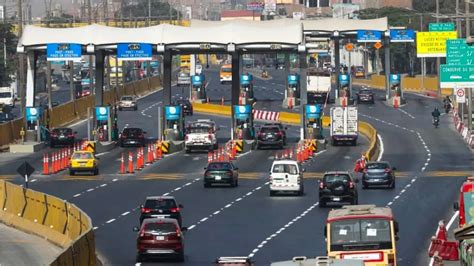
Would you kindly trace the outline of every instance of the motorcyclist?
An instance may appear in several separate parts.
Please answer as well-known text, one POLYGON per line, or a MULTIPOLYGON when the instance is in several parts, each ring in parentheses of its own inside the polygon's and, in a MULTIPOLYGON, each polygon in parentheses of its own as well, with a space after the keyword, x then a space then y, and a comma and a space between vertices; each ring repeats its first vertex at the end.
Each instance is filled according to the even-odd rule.
POLYGON ((439 121, 439 118, 441 114, 437 107, 435 107, 434 111, 431 113, 433 118, 433 123, 435 123, 435 121, 439 121))
POLYGON ((444 98, 443 100, 444 106, 446 113, 450 113, 449 112, 452 106, 452 102, 449 96, 446 96, 445 100, 444 98))

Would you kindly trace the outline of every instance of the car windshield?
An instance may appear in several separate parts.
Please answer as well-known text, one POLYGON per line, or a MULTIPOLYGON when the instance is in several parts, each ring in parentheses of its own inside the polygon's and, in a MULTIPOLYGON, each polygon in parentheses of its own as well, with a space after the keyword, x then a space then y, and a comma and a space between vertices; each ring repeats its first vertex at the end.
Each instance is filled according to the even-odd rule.
POLYGON ((279 132, 279 128, 275 127, 262 127, 260 132, 263 133, 277 133, 279 132))
POLYGON ((72 133, 72 129, 68 128, 57 128, 59 129, 55 129, 54 128, 53 133, 60 134, 70 134, 72 133))
POLYGON ((356 71, 364 71, 364 68, 362 67, 356 67, 356 71))
POLYGON ((123 130, 123 134, 128 135, 142 134, 143 131, 141 129, 137 128, 127 128, 123 130))
POLYGON ((297 166, 293 164, 274 164, 272 172, 275 173, 284 173, 293 174, 297 174, 297 166))
POLYGON ((384 169, 389 168, 388 164, 384 163, 369 163, 371 164, 367 164, 367 169, 384 169))
POLYGON ((171 199, 148 199, 145 204, 144 207, 150 209, 168 209, 177 207, 175 201, 171 199))
POLYGON ((11 120, 13 118, 10 114, 6 113, 0 113, 0 121, 4 121, 11 120))
POLYGON ((189 100, 179 100, 176 102, 180 105, 190 105, 190 104, 189 100))
POLYGON ((232 168, 230 163, 212 163, 208 165, 207 169, 210 170, 230 170, 232 168))
POLYGON ((0 98, 11 98, 12 96, 11 92, 0 92, 0 98))
POLYGON ((133 99, 133 97, 129 96, 125 96, 120 99, 123 101, 132 101, 133 99))
POLYGON ((381 243, 391 243, 391 225, 389 220, 370 218, 365 219, 346 219, 332 222, 330 235, 331 237, 331 246, 339 246, 343 249, 343 245, 381 243))
POLYGON ((339 181, 346 182, 348 182, 350 179, 349 175, 345 174, 328 174, 324 176, 324 181, 327 183, 331 183, 339 181))
POLYGON ((93 159, 93 157, 92 153, 75 153, 72 155, 72 159, 93 159))
POLYGON ((175 224, 169 223, 160 223, 152 222, 154 223, 149 223, 145 224, 145 232, 150 233, 161 234, 165 234, 176 233, 176 231, 177 229, 175 224))

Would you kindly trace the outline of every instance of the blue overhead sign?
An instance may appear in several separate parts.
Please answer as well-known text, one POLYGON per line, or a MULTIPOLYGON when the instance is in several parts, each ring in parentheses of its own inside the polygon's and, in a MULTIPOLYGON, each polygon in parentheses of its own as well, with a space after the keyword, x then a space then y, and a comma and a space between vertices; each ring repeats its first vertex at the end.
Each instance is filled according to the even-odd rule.
POLYGON ((42 108, 40 107, 26 107, 26 117, 27 121, 37 121, 40 117, 42 112, 42 108))
POLYGON ((350 79, 349 75, 345 74, 340 74, 339 77, 339 82, 341 87, 348 86, 349 84, 349 79, 350 79))
POLYGON ((152 45, 147 43, 122 43, 117 45, 117 56, 118 60, 152 60, 152 45))
POLYGON ((288 76, 288 85, 297 85, 299 81, 299 75, 295 74, 291 74, 289 75, 288 76))
POLYGON ((79 61, 81 60, 82 52, 82 47, 80 44, 64 43, 53 43, 51 44, 47 44, 47 61, 67 61, 65 60, 79 61))
POLYGON ((241 120, 245 120, 249 118, 250 116, 250 109, 251 111, 250 105, 234 105, 234 113, 235 119, 241 120))
POLYGON ((178 120, 180 119, 181 107, 179 106, 166 106, 165 109, 165 116, 166 120, 178 120))
POLYGON ((250 74, 242 74, 240 79, 241 85, 246 85, 251 84, 249 83, 253 80, 253 76, 250 74))
POLYGON ((109 117, 109 107, 99 106, 97 107, 95 107, 96 120, 99 121, 107 121, 109 117))
POLYGON ((306 105, 306 117, 309 119, 316 119, 320 117, 321 111, 321 106, 319 105, 306 105))
POLYGON ((391 29, 390 32, 390 42, 414 42, 415 40, 415 34, 414 30, 410 29, 391 29))
POLYGON ((364 30, 360 30, 358 31, 357 32, 357 42, 377 42, 381 41, 382 37, 382 32, 380 31, 364 30))

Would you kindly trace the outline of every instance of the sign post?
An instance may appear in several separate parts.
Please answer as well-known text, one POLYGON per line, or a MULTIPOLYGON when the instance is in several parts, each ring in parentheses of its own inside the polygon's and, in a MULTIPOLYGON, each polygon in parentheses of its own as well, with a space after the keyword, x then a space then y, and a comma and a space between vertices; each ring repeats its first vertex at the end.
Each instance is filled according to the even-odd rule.
POLYGON ((463 88, 457 88, 455 89, 456 97, 456 101, 459 103, 465 103, 466 101, 465 93, 465 89, 463 88))
POLYGON ((25 161, 25 162, 20 165, 17 169, 17 173, 21 174, 19 175, 23 177, 24 177, 25 187, 26 188, 28 189, 28 182, 29 178, 35 170, 29 163, 25 161))

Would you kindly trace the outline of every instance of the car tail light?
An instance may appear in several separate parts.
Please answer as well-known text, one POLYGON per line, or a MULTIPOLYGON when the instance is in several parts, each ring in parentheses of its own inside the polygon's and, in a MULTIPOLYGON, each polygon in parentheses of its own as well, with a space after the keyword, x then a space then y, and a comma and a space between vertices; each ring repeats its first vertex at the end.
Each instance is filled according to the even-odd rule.
POLYGON ((139 136, 139 138, 144 138, 144 134, 142 132, 139 136))
POLYGON ((209 140, 212 140, 212 134, 209 134, 208 137, 209 140))
POLYGON ((180 208, 171 208, 170 211, 172 213, 176 213, 180 212, 180 208))
POLYGON ((354 184, 351 180, 349 183, 349 188, 352 189, 354 188, 354 184))
POLYGON ((395 259, 394 255, 390 254, 388 256, 388 266, 394 266, 395 264, 395 259))
POLYGON ((325 187, 323 182, 320 182, 319 188, 321 189, 325 189, 323 188, 325 187))
POLYGON ((280 137, 282 137, 283 133, 282 135, 282 132, 277 132, 277 134, 276 135, 280 137))
POLYGON ((67 136, 71 138, 74 137, 74 134, 72 133, 67 136))
POLYGON ((391 172, 391 169, 390 168, 386 168, 385 171, 385 173, 387 173, 391 172))
POLYGON ((142 229, 140 232, 140 237, 144 237, 145 235, 145 231, 142 229))
POLYGON ((188 141, 189 140, 189 136, 187 134, 185 137, 185 141, 188 141))
POLYGON ((232 176, 233 175, 231 171, 229 171, 225 173, 227 174, 225 175, 232 176))
POLYGON ((141 213, 150 213, 152 210, 150 208, 146 208, 144 207, 142 208, 141 209, 141 213))
POLYGON ((365 169, 364 168, 363 173, 367 174, 369 172, 367 171, 369 170, 365 169))
POLYGON ((258 137, 262 137, 263 135, 262 131, 261 133, 260 131, 258 134, 258 137))
POLYGON ((210 176, 211 174, 211 173, 206 171, 205 174, 205 176, 210 176))

